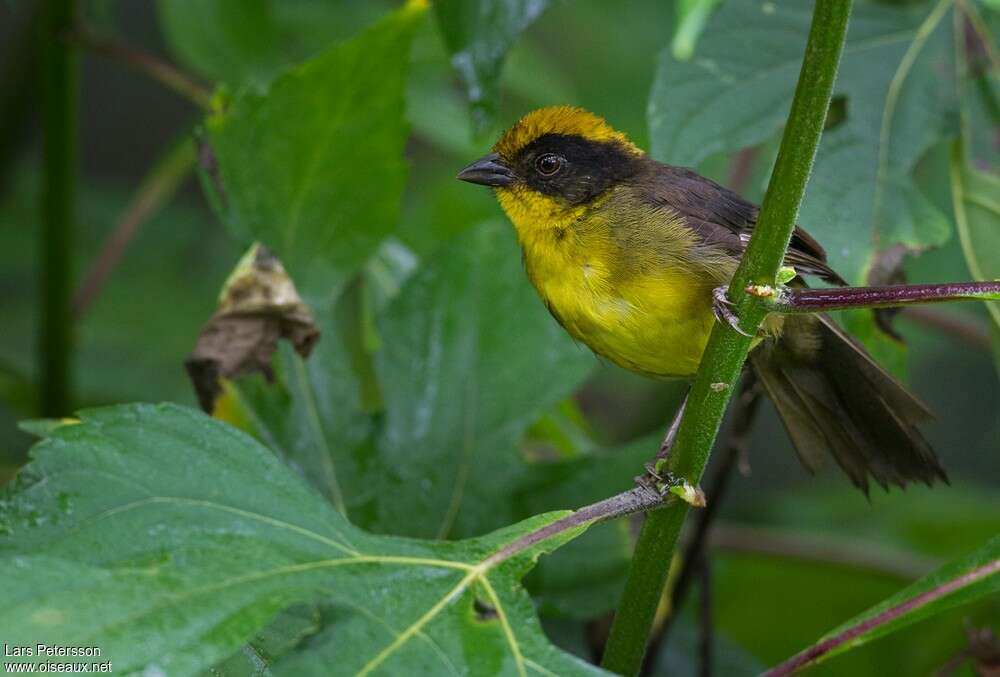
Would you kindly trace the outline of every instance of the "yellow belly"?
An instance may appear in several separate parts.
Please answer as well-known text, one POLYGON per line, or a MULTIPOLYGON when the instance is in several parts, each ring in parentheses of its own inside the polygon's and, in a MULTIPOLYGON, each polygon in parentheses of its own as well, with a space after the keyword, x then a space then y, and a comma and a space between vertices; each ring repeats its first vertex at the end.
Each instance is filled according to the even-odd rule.
POLYGON ((692 266, 695 236, 681 218, 667 210, 643 204, 626 188, 618 187, 586 207, 560 208, 557 201, 522 190, 497 191, 500 202, 517 229, 529 278, 552 313, 575 339, 585 344, 596 353, 629 370, 658 377, 685 377, 695 374, 714 321, 711 292, 714 287, 727 281, 736 261, 720 253, 706 262, 704 249, 698 254, 708 265, 692 266))
POLYGON ((703 286, 689 276, 667 273, 634 278, 624 285, 610 287, 602 283, 592 264, 540 282, 536 285, 544 300, 569 333, 597 353, 624 368, 647 375, 662 377, 681 377, 693 375, 697 369, 714 320, 711 310, 711 285, 703 286))
POLYGON ((714 321, 711 306, 711 291, 717 282, 707 277, 700 278, 690 271, 655 268, 641 272, 621 270, 621 260, 600 243, 592 239, 585 243, 544 243, 522 242, 529 277, 548 307, 569 333, 596 353, 628 370, 659 377, 686 377, 695 373, 714 321))

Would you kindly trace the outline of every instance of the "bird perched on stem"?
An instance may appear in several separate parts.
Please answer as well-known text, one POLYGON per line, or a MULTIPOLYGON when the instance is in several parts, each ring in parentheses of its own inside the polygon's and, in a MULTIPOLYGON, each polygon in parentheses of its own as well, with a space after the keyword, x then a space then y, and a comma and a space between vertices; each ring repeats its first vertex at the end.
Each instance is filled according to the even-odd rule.
MULTIPOLYGON (((715 291, 728 286, 757 219, 759 208, 733 192, 688 169, 657 162, 599 117, 577 107, 547 107, 527 114, 502 135, 490 153, 461 170, 458 179, 491 187, 516 230, 528 276, 552 315, 572 337, 614 363, 637 373, 660 378, 686 378, 696 374, 715 316, 726 313, 715 291)), ((750 356, 750 363, 771 398, 805 466, 814 471, 829 452, 856 485, 867 491, 870 476, 883 486, 917 480, 929 483, 946 477, 933 452, 916 426, 932 417, 926 407, 878 365, 825 315, 771 315, 766 319, 750 356)), ((845 282, 827 265, 822 247, 801 228, 796 228, 785 261, 798 272, 841 285, 845 282)), ((791 284, 805 285, 799 277, 791 284)))

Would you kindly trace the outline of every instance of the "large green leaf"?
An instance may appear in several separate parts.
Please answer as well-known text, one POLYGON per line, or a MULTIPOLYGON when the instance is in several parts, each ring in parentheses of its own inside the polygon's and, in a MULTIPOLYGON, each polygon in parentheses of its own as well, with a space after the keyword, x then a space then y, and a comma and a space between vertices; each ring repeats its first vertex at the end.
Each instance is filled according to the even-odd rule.
POLYGON ((337 321, 319 319, 324 336, 306 362, 285 349, 278 360, 275 384, 241 381, 236 387, 241 413, 236 414, 257 437, 284 454, 359 525, 377 532, 429 537, 470 536, 510 523, 521 513, 510 497, 526 469, 519 447, 527 429, 545 412, 570 394, 592 368, 595 359, 585 350, 575 346, 545 310, 524 275, 512 229, 505 224, 486 223, 465 232, 442 247, 415 272, 377 318, 378 348, 359 355, 349 333, 357 317, 338 313, 337 321), (364 360, 373 360, 380 406, 376 419, 363 403, 364 360))
POLYGON ((379 502, 379 529, 416 535, 478 534, 485 524, 507 523, 513 516, 503 508, 508 485, 522 467, 517 446, 526 429, 547 409, 571 393, 595 364, 587 350, 575 347, 559 325, 548 315, 524 275, 512 230, 507 224, 487 223, 471 230, 444 246, 408 283, 382 316, 379 327, 386 346, 374 357, 386 405, 384 428, 377 447, 385 471, 380 476, 383 494, 393 499, 379 502))
MULTIPOLYGON (((826 247, 832 264, 849 280, 861 282, 873 250, 896 243, 918 248, 941 244, 950 233, 949 220, 916 189, 909 175, 914 165, 932 144, 956 131, 951 6, 948 0, 929 5, 894 7, 859 2, 853 13, 834 94, 846 97, 846 119, 824 135, 800 219, 826 247)), ((655 156, 668 162, 693 165, 712 154, 756 144, 768 139, 783 122, 789 107, 812 14, 812 3, 805 0, 778 2, 727 2, 713 17, 692 61, 681 64, 664 50, 649 106, 649 118, 655 156)))
MULTIPOLYGON (((594 526, 586 533, 539 564, 526 581, 542 613, 548 615, 583 619, 596 617, 613 609, 620 597, 631 556, 634 536, 626 519, 594 526)), ((513 496, 523 516, 550 510, 555 506, 577 507, 598 501, 632 486, 644 463, 652 458, 659 447, 660 440, 655 437, 644 437, 623 447, 610 449, 560 463, 537 463, 521 480, 513 496)))
POLYGON ((825 660, 946 610, 1000 592, 1000 536, 996 536, 970 555, 944 566, 828 633, 813 645, 788 661, 788 665, 808 665, 825 660))
POLYGON ((277 253, 307 299, 329 298, 367 259, 396 222, 406 173, 402 153, 407 134, 403 96, 411 35, 422 10, 410 4, 352 40, 336 46, 285 73, 262 92, 254 88, 244 89, 223 111, 207 119, 208 136, 216 154, 223 192, 220 198, 227 224, 240 238, 264 242, 277 253))
POLYGON ((298 0, 291 2, 276 0, 159 0, 157 7, 160 25, 167 43, 180 62, 213 81, 237 85, 246 83, 263 84, 283 69, 313 55, 333 42, 346 37, 387 9, 389 2, 374 0, 332 3, 325 0, 298 0))
POLYGON ((286 344, 282 344, 273 359, 273 378, 270 383, 258 375, 227 384, 225 405, 214 414, 249 432, 277 452, 341 512, 361 525, 368 523, 357 511, 372 500, 374 492, 363 466, 358 461, 357 454, 372 433, 373 421, 362 408, 360 384, 351 368, 341 326, 321 315, 318 322, 323 336, 310 358, 306 361, 286 344))
MULTIPOLYGON (((194 398, 181 364, 205 317, 210 314, 217 291, 238 252, 219 227, 190 201, 179 199, 142 224, 90 309, 77 321, 76 362, 77 402, 86 406, 144 398, 194 403, 194 398)), ((0 204, 0 284, 3 288, 3 327, 0 331, 0 442, 0 467, 21 464, 31 440, 15 431, 16 419, 38 415, 33 400, 37 367, 38 277, 38 198, 36 172, 23 170, 11 177, 10 190, 0 204)), ((79 186, 77 212, 79 226, 73 264, 79 278, 88 270, 131 197, 119 183, 85 181, 79 186)))
POLYGON ((337 620, 274 668, 286 674, 439 674, 443 671, 479 674, 545 673, 582 674, 599 672, 553 648, 541 634, 531 601, 517 583, 537 557, 579 533, 571 530, 505 558, 493 557, 502 547, 566 513, 549 513, 478 539, 453 543, 437 543, 373 536, 354 527, 285 468, 271 452, 246 435, 194 411, 171 405, 128 405, 82 412, 82 424, 61 426, 35 448, 33 460, 2 504, 0 552, 0 628, 8 645, 33 645, 39 642, 75 646, 98 646, 117 671, 179 675, 193 674, 230 655, 281 610, 301 601, 316 601, 336 610, 337 620))
POLYGON ((496 113, 501 69, 508 50, 517 38, 545 9, 548 0, 441 0, 433 3, 444 40, 451 55, 452 66, 463 84, 471 109, 474 130, 481 133, 489 127, 496 113))

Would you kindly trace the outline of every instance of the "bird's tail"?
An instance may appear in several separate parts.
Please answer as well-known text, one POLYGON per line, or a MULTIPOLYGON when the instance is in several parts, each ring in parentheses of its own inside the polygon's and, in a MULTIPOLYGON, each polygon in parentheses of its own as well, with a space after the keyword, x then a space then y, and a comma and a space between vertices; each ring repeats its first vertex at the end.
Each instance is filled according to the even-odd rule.
POLYGON ((947 482, 947 478, 930 446, 916 426, 933 418, 927 407, 872 360, 863 348, 824 315, 786 316, 781 339, 768 339, 750 354, 752 366, 774 404, 805 467, 814 472, 821 464, 824 452, 829 452, 855 484, 867 493, 869 476, 885 488, 918 480, 930 485, 937 479, 947 482))

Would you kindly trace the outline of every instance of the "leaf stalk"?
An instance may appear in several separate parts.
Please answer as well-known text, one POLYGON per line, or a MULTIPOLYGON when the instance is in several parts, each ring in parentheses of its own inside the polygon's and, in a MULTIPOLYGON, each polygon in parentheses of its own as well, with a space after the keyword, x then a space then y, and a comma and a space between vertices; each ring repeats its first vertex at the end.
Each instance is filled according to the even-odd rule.
POLYGON ((972 282, 836 288, 812 289, 782 288, 771 298, 764 298, 763 303, 772 312, 787 314, 815 313, 849 309, 899 307, 923 304, 975 300, 985 301, 1000 300, 1000 281, 992 282, 972 282))

